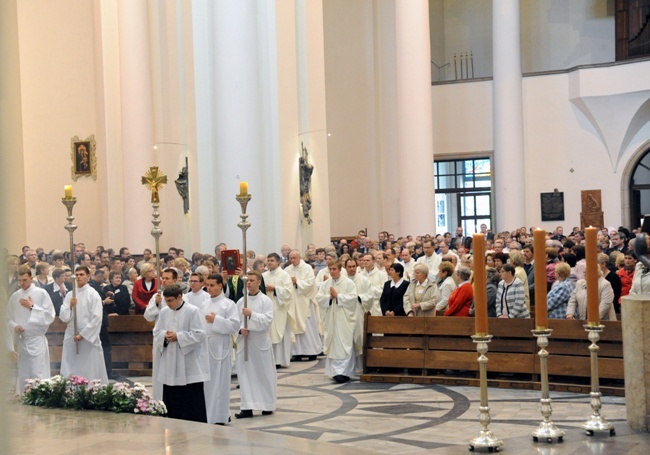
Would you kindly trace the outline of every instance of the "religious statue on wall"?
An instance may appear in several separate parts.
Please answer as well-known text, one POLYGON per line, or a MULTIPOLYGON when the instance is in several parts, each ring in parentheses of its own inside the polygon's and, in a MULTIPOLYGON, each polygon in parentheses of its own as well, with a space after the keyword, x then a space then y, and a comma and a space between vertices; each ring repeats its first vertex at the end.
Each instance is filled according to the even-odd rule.
POLYGON ((580 214, 581 224, 582 229, 591 226, 601 228, 604 226, 604 214, 602 210, 601 194, 601 190, 583 190, 581 193, 582 210, 580 214))
POLYGON ((300 193, 300 208, 302 217, 306 220, 309 225, 313 221, 310 216, 311 204, 311 197, 310 193, 311 185, 311 177, 314 169, 313 165, 309 163, 307 149, 301 141, 301 154, 299 160, 300 193))
POLYGON ((183 203, 184 214, 187 214, 189 211, 189 187, 188 164, 188 160, 186 156, 185 161, 185 165, 180 172, 178 177, 175 181, 176 188, 182 199, 183 203))

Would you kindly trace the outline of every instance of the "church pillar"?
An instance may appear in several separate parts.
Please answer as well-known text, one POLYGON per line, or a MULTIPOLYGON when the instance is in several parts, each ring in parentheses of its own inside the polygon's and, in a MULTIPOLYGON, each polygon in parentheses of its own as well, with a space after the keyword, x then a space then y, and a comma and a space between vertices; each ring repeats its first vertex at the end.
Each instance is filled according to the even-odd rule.
POLYGON ((415 235, 435 232, 434 201, 433 139, 430 68, 430 38, 428 4, 428 0, 395 1, 396 33, 396 80, 397 102, 397 151, 395 158, 399 168, 399 190, 401 194, 399 203, 400 221, 398 232, 402 235, 410 234, 415 235))
POLYGON ((118 4, 120 65, 120 87, 121 105, 124 202, 124 220, 125 225, 124 242, 133 252, 139 252, 147 247, 151 248, 153 240, 147 227, 151 226, 151 194, 141 185, 141 177, 150 166, 154 165, 153 137, 153 117, 148 16, 147 0, 121 0, 118 4))
POLYGON ((525 224, 525 182, 521 62, 520 47, 520 0, 494 0, 493 5, 493 88, 494 180, 496 211, 496 225, 498 230, 509 230, 525 224))

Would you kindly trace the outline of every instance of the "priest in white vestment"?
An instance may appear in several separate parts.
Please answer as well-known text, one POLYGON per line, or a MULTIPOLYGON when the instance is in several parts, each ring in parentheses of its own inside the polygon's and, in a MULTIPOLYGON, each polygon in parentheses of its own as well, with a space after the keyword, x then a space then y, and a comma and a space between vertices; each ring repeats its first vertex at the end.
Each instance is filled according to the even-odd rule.
POLYGON ((381 316, 382 314, 379 302, 382 294, 384 285, 389 279, 387 273, 378 268, 375 263, 375 259, 372 254, 368 253, 362 257, 363 275, 367 277, 371 284, 373 297, 372 304, 369 309, 364 306, 364 311, 370 311, 372 316, 381 316))
POLYGON ((235 302, 225 297, 223 290, 225 284, 221 274, 213 274, 207 277, 206 283, 209 299, 202 302, 201 311, 205 319, 210 373, 210 379, 204 383, 204 388, 208 423, 224 425, 230 421, 230 393, 232 362, 231 356, 232 348, 232 336, 238 333, 240 326, 240 321, 235 302))
POLYGON ((442 256, 435 253, 435 249, 432 240, 424 240, 423 245, 424 255, 417 259, 417 263, 419 263, 427 265, 429 272, 427 279, 431 282, 436 282, 437 280, 438 271, 442 258, 442 256))
POLYGON ((205 282, 203 275, 193 272, 190 276, 189 280, 189 284, 190 290, 184 295, 184 300, 191 304, 200 308, 203 302, 210 299, 209 293, 204 290, 205 282))
POLYGON ((301 259, 300 252, 293 249, 289 255, 290 263, 285 269, 292 281, 292 305, 289 310, 294 322, 293 332, 295 336, 295 342, 291 347, 292 360, 300 360, 306 356, 310 360, 314 360, 322 351, 322 342, 319 330, 319 315, 315 300, 318 289, 316 285, 313 269, 301 259))
POLYGON ((316 298, 323 314, 325 325, 324 352, 327 356, 325 370, 326 375, 333 378, 337 383, 343 383, 348 381, 355 371, 356 357, 359 353, 355 348, 354 336, 357 329, 358 309, 359 303, 355 285, 351 279, 342 277, 340 263, 329 265, 330 277, 326 282, 321 284, 316 298))
POLYGON ((23 395, 26 379, 35 378, 44 379, 50 377, 50 362, 48 344, 45 334, 55 317, 55 310, 49 294, 45 290, 34 285, 32 281, 31 268, 22 266, 18 271, 18 282, 19 288, 9 299, 6 314, 9 332, 16 335, 16 348, 11 350, 17 353, 18 357, 16 391, 19 395, 23 395))
POLYGON ((269 269, 263 273, 263 277, 266 288, 266 294, 272 300, 274 312, 270 333, 276 367, 289 367, 291 356, 292 333, 291 329, 292 323, 292 319, 289 313, 289 308, 292 302, 292 290, 293 286, 292 281, 288 274, 280 267, 281 257, 276 253, 272 253, 267 256, 267 264, 269 269))
POLYGON ((244 297, 237 302, 237 309, 241 322, 237 344, 236 363, 241 395, 240 412, 234 415, 239 419, 253 417, 253 410, 262 411, 262 415, 270 415, 275 411, 277 399, 277 377, 271 341, 269 333, 273 318, 273 303, 269 297, 260 290, 262 275, 256 271, 248 271, 246 284, 248 293, 247 305, 244 309, 244 297), (246 360, 245 350, 247 350, 248 359, 246 360), (247 328, 244 320, 247 316, 247 328))
MULTIPOLYGON (((150 300, 144 312, 144 318, 150 322, 156 322, 160 311, 167 306, 162 295, 164 289, 176 282, 178 275, 177 271, 171 268, 167 268, 162 271, 159 290, 150 300)), ((154 345, 152 357, 152 395, 155 400, 161 401, 163 398, 163 384, 159 381, 158 366, 160 356, 156 354, 156 350, 154 345)))
POLYGON ((59 316, 62 322, 67 323, 63 344, 60 374, 65 377, 72 375, 77 375, 90 380, 100 380, 104 384, 108 384, 108 380, 101 342, 99 336, 101 328, 103 315, 103 303, 99 293, 88 284, 90 277, 90 270, 84 266, 79 266, 75 271, 75 277, 77 286, 76 297, 72 297, 72 292, 68 292, 61 307, 59 316), (78 334, 74 330, 74 323, 75 309, 76 308, 77 328, 78 334))
POLYGON ((159 312, 153 332, 154 355, 159 355, 158 378, 163 385, 163 400, 168 410, 168 417, 199 422, 207 422, 204 392, 204 382, 210 380, 204 318, 200 310, 184 301, 181 287, 174 283, 165 288, 163 296, 167 306, 159 312))
MULTIPOLYGON (((330 278, 328 266, 334 263, 339 262, 337 254, 334 252, 327 252, 326 255, 326 260, 327 266, 319 271, 316 275, 315 283, 316 281, 316 286, 318 286, 325 281, 330 278)), ((347 276, 345 268, 341 272, 343 276, 347 276)))
POLYGON ((354 335, 355 351, 357 354, 357 366, 362 365, 363 336, 364 316, 366 312, 370 311, 374 302, 374 297, 376 294, 370 281, 363 273, 357 271, 357 262, 351 258, 346 261, 344 270, 347 270, 347 277, 352 280, 355 285, 358 297, 359 305, 357 305, 357 316, 356 314, 357 323, 354 335))

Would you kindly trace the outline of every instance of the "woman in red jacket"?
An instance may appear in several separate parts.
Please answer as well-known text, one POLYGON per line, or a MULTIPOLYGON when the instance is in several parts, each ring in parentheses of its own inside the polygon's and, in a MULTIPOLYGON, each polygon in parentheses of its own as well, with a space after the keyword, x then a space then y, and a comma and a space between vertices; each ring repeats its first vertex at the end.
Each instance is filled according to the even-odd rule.
POLYGON ((461 281, 457 288, 454 290, 449 298, 447 310, 445 311, 444 316, 468 317, 470 312, 470 308, 473 301, 474 295, 473 288, 469 280, 472 271, 467 267, 461 265, 456 272, 461 281))
POLYGON ((143 314, 150 300, 156 293, 158 289, 158 283, 155 277, 155 266, 146 262, 141 268, 140 274, 141 278, 135 281, 134 286, 133 284, 132 298, 135 305, 135 314, 143 314))

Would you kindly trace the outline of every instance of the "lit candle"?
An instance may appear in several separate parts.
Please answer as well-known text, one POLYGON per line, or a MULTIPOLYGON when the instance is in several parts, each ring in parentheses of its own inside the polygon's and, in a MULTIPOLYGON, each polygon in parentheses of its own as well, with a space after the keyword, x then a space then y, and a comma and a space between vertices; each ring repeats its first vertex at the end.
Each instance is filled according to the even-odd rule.
POLYGON ((65 195, 65 199, 71 199, 72 197, 72 185, 65 185, 64 187, 65 195))
POLYGON ((585 229, 585 248, 586 270, 585 274, 587 293, 587 320, 590 325, 599 325, 599 302, 598 281, 599 279, 597 257, 598 253, 597 240, 597 228, 591 226, 585 229))
POLYGON ((240 184, 240 195, 243 196, 247 195, 248 193, 248 183, 244 181, 241 181, 240 184))
POLYGON ((472 243, 474 263, 474 286, 475 308, 475 333, 484 335, 488 333, 488 322, 486 273, 485 250, 485 240, 483 234, 478 233, 473 235, 472 243))
POLYGON ((546 261, 545 242, 546 232, 542 229, 536 229, 534 233, 534 279, 537 284, 535 287, 535 308, 536 326, 539 330, 548 328, 548 316, 546 278, 546 261))

